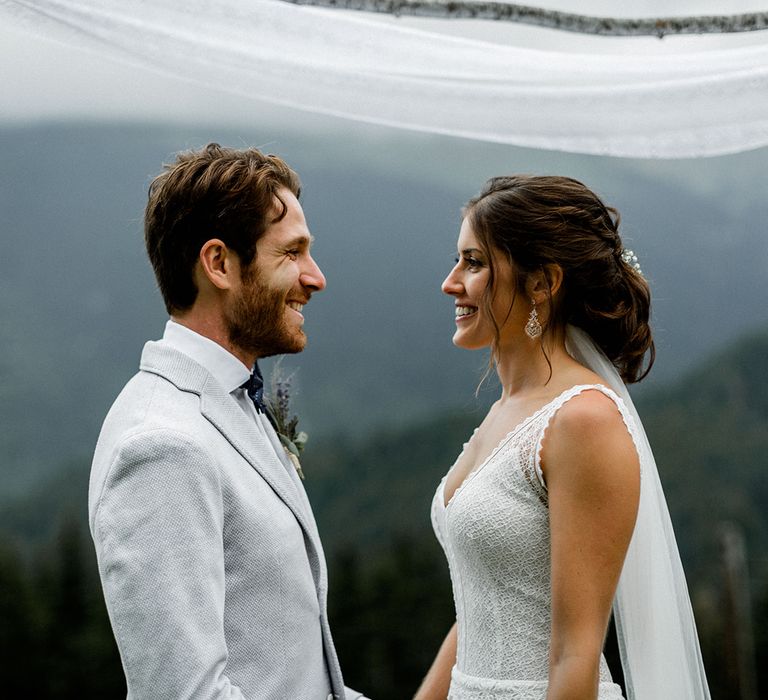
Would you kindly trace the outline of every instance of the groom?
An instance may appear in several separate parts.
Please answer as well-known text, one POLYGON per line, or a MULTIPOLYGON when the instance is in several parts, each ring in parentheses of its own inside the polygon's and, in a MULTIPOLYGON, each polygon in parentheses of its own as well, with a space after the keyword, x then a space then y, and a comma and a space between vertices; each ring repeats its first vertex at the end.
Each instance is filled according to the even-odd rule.
POLYGON ((264 155, 255 149, 235 150, 212 144, 200 151, 182 154, 151 183, 145 219, 146 246, 170 318, 161 341, 146 343, 138 374, 129 381, 107 416, 95 451, 89 489, 89 517, 107 606, 125 672, 129 697, 138 700, 217 699, 258 700, 357 700, 362 695, 344 687, 328 623, 326 565, 316 526, 302 483, 264 411, 258 357, 299 352, 306 346, 302 311, 312 295, 325 287, 325 278, 310 254, 311 238, 298 198, 300 187, 296 174, 278 157, 264 155))

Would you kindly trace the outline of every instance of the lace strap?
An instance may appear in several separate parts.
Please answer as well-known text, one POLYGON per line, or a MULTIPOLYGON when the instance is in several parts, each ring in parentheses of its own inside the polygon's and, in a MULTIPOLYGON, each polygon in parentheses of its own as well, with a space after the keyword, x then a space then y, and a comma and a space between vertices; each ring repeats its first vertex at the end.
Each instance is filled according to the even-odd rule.
POLYGON ((543 418, 543 422, 539 430, 539 435, 533 453, 534 471, 540 484, 546 492, 547 488, 541 464, 541 452, 544 435, 552 419, 560 408, 571 399, 588 390, 598 390, 614 402, 631 437, 639 457, 639 436, 633 419, 623 400, 611 389, 601 384, 576 385, 563 393, 547 406, 547 410, 543 418))

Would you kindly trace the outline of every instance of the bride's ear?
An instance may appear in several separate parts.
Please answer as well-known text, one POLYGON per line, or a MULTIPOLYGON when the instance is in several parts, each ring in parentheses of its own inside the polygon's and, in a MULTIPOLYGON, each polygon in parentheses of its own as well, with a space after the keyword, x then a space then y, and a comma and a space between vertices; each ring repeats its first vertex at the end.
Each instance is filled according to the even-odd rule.
POLYGON ((536 272, 529 273, 526 283, 526 292, 527 296, 538 304, 546 304, 555 298, 562 286, 563 278, 563 271, 560 265, 553 263, 541 266, 536 272))

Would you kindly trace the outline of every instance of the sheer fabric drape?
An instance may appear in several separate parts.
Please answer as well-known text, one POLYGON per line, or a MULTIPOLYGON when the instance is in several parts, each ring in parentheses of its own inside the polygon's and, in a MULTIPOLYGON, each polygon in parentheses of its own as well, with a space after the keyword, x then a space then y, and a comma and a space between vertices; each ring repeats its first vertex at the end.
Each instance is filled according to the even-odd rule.
POLYGON ((357 13, 301 7, 274 0, 189 0, 183 3, 165 0, 0 0, 0 21, 125 60, 139 62, 155 70, 236 93, 305 110, 418 130, 548 149, 610 155, 658 158, 704 156, 740 151, 768 144, 768 31, 765 42, 728 49, 675 54, 634 53, 630 39, 625 53, 607 55, 522 48, 415 29, 357 13))

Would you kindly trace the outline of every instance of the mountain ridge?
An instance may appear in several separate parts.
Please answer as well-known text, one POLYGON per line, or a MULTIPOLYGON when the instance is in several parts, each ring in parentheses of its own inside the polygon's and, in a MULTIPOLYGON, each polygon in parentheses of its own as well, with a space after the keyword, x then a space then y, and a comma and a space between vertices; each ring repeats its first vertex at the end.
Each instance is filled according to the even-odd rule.
POLYGON ((660 357, 645 394, 745 328, 768 321, 768 307, 758 304, 767 270, 768 242, 762 231, 768 208, 746 185, 763 173, 768 150, 741 158, 695 164, 706 177, 703 185, 687 182, 681 165, 649 164, 532 151, 433 137, 387 136, 385 130, 353 130, 342 136, 266 132, 255 126, 253 132, 161 125, 46 124, 28 128, 0 129, 0 208, 4 218, 0 241, 13 256, 0 281, 0 343, 5 350, 0 361, 0 477, 5 491, 21 493, 36 481, 49 480, 61 462, 89 455, 104 415, 125 381, 136 371, 143 342, 161 335, 166 316, 142 245, 141 216, 150 177, 178 149, 216 140, 226 144, 267 143, 298 169, 304 183, 303 205, 317 240, 313 250, 328 279, 328 288, 305 309, 310 343, 303 354, 285 359, 287 369, 298 368, 296 402, 304 427, 316 436, 343 433, 352 438, 374 434, 381 426, 402 427, 438 412, 469 405, 486 357, 452 347, 452 304, 438 289, 450 266, 463 204, 489 176, 505 171, 561 172, 584 180, 622 211, 625 236, 640 258, 654 290, 654 322, 660 357), (743 211, 711 194, 720 182, 724 193, 742 192, 743 211), (738 173, 738 178, 718 172, 723 162, 738 173))

